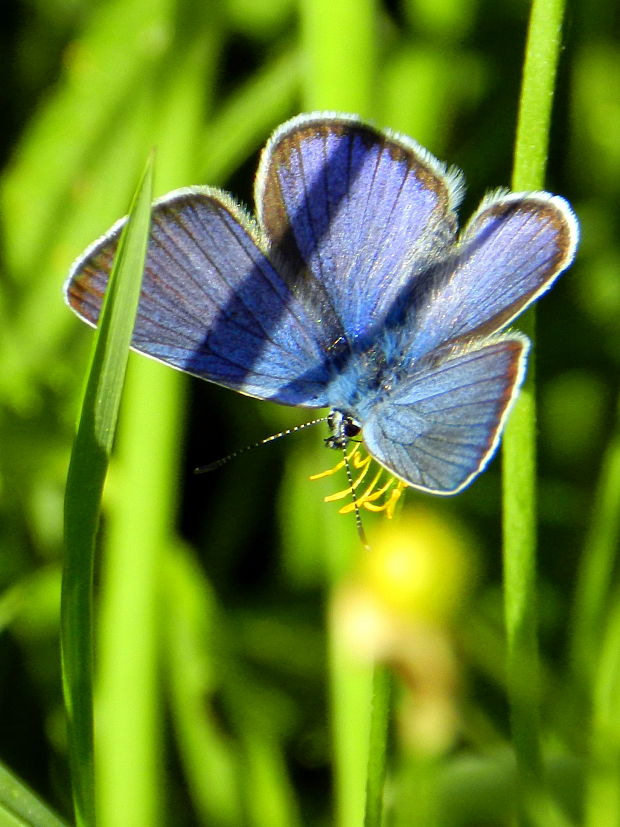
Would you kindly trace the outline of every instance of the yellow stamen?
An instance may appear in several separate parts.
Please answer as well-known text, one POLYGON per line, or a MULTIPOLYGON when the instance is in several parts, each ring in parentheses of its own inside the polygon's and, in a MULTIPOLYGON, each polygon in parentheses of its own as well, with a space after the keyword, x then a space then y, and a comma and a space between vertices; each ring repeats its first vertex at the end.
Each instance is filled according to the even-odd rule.
MULTIPOLYGON (((356 495, 358 505, 361 506, 372 500, 373 496, 372 492, 373 492, 382 474, 382 470, 380 468, 362 495, 356 495)), ((350 488, 343 492, 344 495, 351 494, 361 480, 362 475, 361 475, 350 488)), ((354 509, 354 504, 352 502, 340 509, 339 513, 348 513, 354 509)), ((368 469, 368 465, 363 473, 364 476, 368 469)))
POLYGON ((392 477, 389 482, 391 486, 396 481, 396 487, 393 487, 385 501, 381 505, 376 505, 371 502, 366 502, 364 505, 367 510, 375 512, 385 511, 387 519, 392 519, 394 515, 397 504, 407 484, 401 480, 397 480, 392 477))
MULTIPOLYGON (((323 478, 332 475, 343 468, 344 468, 345 464, 345 460, 343 459, 332 468, 310 476, 310 480, 315 480, 323 478)), ((347 461, 351 461, 352 458, 356 453, 359 449, 359 443, 356 443, 352 449, 347 456, 347 461)))
MULTIPOLYGON (((384 511, 389 520, 393 517, 397 503, 407 485, 402 481, 392 476, 381 467, 379 469, 365 489, 361 494, 354 494, 358 507, 362 507, 372 512, 379 512, 384 511), (381 483, 383 474, 388 475, 386 480, 381 483), (382 497, 384 502, 378 502, 382 497)), ((324 498, 324 502, 332 502, 349 497, 351 501, 339 509, 339 513, 344 514, 352 512, 355 508, 353 495, 364 480, 368 473, 372 460, 371 456, 360 452, 360 444, 356 443, 346 458, 352 468, 360 472, 351 485, 345 489, 329 495, 324 498)), ((342 459, 332 468, 310 476, 311 480, 321 479, 336 473, 344 467, 346 461, 342 459)))

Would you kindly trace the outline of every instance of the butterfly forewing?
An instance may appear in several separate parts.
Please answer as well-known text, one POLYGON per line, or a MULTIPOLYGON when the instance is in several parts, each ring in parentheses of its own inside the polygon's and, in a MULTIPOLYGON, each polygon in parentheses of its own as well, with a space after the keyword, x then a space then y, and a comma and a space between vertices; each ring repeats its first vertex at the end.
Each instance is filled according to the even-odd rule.
POLYGON ((397 302, 402 301, 410 283, 453 242, 456 226, 453 210, 459 197, 459 176, 446 174, 443 165, 411 141, 380 132, 351 118, 326 118, 308 116, 293 120, 275 133, 264 152, 257 181, 256 201, 260 221, 283 259, 289 264, 291 275, 302 291, 305 268, 322 284, 349 340, 375 334, 397 302))
MULTIPOLYGON (((309 308, 300 305, 259 245, 250 222, 230 199, 216 191, 185 190, 170 194, 155 206, 141 296, 132 343, 134 349, 182 370, 245 393, 291 405, 325 406, 324 390, 328 379, 325 354, 331 342, 339 338, 341 332, 324 323, 318 328, 309 308)), ((121 227, 120 222, 75 264, 65 290, 70 306, 81 316, 94 325, 98 318, 121 227)))
POLYGON ((443 266, 430 271, 426 282, 415 295, 410 318, 414 339, 408 353, 410 359, 418 358, 442 344, 456 340, 488 335, 504 327, 552 284, 561 272, 571 263, 576 243, 577 230, 575 218, 567 203, 561 198, 543 193, 528 195, 512 194, 488 201, 476 215, 464 233, 454 253, 443 266))

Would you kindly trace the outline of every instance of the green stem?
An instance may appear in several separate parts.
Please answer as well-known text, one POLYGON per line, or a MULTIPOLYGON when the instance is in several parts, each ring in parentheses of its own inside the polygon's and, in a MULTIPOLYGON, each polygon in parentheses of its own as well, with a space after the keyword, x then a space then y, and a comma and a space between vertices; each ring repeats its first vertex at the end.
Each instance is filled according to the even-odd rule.
MULTIPOLYGON (((536 629, 536 453, 535 442, 536 420, 534 363, 530 359, 529 374, 506 429, 503 452, 504 566, 505 619, 507 631, 507 668, 512 731, 518 771, 522 824, 535 823, 541 805, 541 792, 544 787, 539 712, 539 668, 536 629)), ((558 57, 564 0, 533 0, 526 50, 515 148, 512 187, 517 191, 542 189, 548 148, 552 102, 558 57)), ((531 310, 522 327, 534 338, 534 317, 531 310)))
POLYGON ((391 702, 391 675, 388 667, 376 663, 373 676, 373 694, 372 701, 366 795, 366 803, 364 827, 381 827, 383 811, 383 794, 387 763, 387 744, 391 702))
POLYGON ((542 189, 544 185, 552 107, 560 45, 561 30, 564 11, 564 0, 533 0, 526 47, 513 165, 512 186, 515 191, 542 189))

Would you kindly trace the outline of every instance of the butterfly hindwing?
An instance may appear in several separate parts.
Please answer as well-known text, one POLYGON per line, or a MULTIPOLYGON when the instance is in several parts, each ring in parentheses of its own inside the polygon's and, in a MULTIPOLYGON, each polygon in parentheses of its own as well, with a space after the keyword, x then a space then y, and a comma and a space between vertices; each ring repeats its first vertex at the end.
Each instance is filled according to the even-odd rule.
POLYGON ((494 339, 435 363, 422 364, 418 372, 405 379, 385 400, 373 406, 363 424, 364 441, 371 455, 398 477, 415 487, 438 494, 452 494, 464 487, 483 468, 494 449, 511 402, 522 377, 528 345, 527 339, 521 335, 494 339))

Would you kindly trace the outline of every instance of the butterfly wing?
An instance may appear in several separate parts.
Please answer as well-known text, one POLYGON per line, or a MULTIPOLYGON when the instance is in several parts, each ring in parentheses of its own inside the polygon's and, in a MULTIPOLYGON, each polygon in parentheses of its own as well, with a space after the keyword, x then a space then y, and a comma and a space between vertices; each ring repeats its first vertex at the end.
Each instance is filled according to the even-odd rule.
POLYGON ((415 284, 410 321, 404 326, 414 331, 413 340, 406 348, 410 360, 415 360, 439 346, 460 339, 486 336, 501 329, 548 289, 573 259, 578 239, 578 226, 574 214, 564 199, 544 193, 522 194, 517 193, 492 198, 485 201, 464 232, 454 255, 444 263, 430 271, 426 278, 415 284))
POLYGON ((362 417, 364 442, 372 456, 398 477, 414 487, 436 494, 453 494, 465 487, 485 466, 497 445, 503 424, 524 372, 528 341, 523 336, 504 337, 488 342, 434 364, 428 362, 410 377, 402 381, 384 401, 371 407, 367 418, 362 417))
POLYGON ((412 279, 421 273, 453 243, 456 230, 455 208, 460 195, 460 179, 458 173, 447 173, 443 165, 409 139, 387 132, 380 132, 352 117, 315 114, 298 117, 280 127, 270 140, 262 156, 257 179, 256 200, 259 220, 279 257, 290 265, 289 275, 297 291, 311 290, 314 279, 323 285, 349 342, 378 333, 388 312, 400 301, 412 279))
MULTIPOLYGON (((224 192, 198 188, 175 191, 154 205, 144 278, 132 343, 134 349, 184 371, 244 393, 290 405, 324 406, 328 375, 325 355, 343 333, 334 318, 299 303, 267 256, 261 235, 248 216, 224 192)), ((67 301, 76 313, 93 325, 97 322, 124 219, 99 240, 75 263, 65 287, 67 301)))

